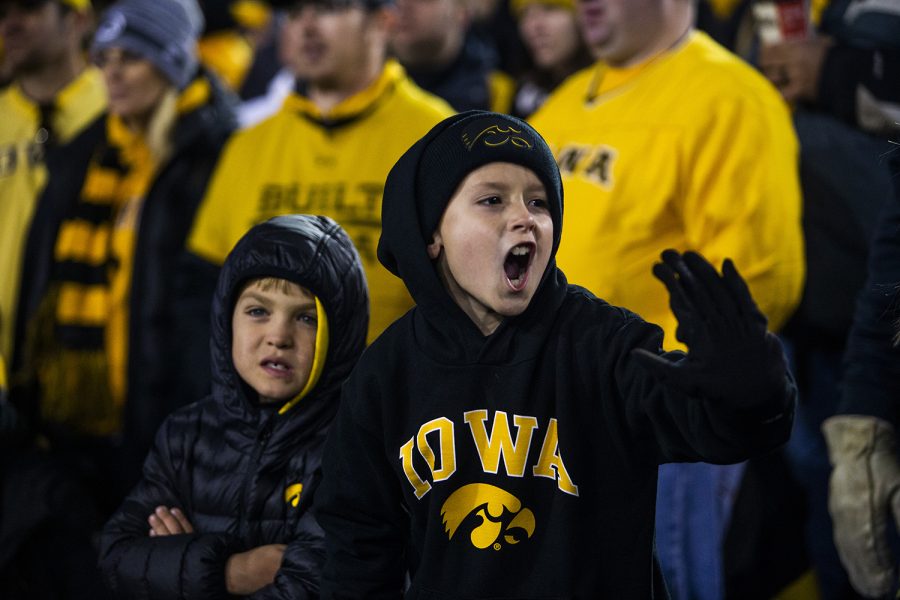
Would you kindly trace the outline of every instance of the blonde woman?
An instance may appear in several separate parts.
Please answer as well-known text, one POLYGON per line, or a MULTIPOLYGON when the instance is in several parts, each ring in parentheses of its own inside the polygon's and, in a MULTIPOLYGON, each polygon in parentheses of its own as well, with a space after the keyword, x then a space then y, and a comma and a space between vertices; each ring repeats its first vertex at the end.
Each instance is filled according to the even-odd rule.
POLYGON ((82 459, 96 489, 104 488, 103 508, 111 512, 123 492, 139 475, 138 467, 164 417, 176 407, 201 396, 208 382, 208 357, 187 357, 178 353, 184 329, 177 304, 187 283, 180 273, 184 241, 222 145, 234 126, 233 101, 216 81, 197 66, 196 43, 203 19, 194 0, 125 0, 111 6, 100 21, 90 52, 101 70, 108 90, 109 112, 99 123, 98 141, 80 180, 55 193, 71 194, 69 216, 61 225, 55 246, 53 279, 29 334, 31 363, 40 392, 41 413, 52 442, 82 459))

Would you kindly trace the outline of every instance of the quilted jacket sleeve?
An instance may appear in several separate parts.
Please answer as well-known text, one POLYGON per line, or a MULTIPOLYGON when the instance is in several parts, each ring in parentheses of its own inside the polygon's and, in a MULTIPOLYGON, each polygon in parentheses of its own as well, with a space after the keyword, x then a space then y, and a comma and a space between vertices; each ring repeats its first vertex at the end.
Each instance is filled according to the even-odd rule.
POLYGON ((321 571, 324 563, 324 534, 310 511, 307 511, 304 517, 300 519, 292 541, 287 545, 281 567, 276 575, 275 581, 249 597, 253 600, 304 600, 318 598, 321 571))
POLYGON ((150 538, 147 518, 158 505, 179 507, 184 505, 178 494, 178 476, 173 458, 173 448, 184 447, 183 439, 173 437, 172 416, 162 426, 157 436, 156 443, 146 460, 142 479, 102 530, 100 552, 100 567, 107 585, 117 598, 162 598, 209 599, 228 597, 225 586, 224 568, 228 557, 238 550, 238 541, 228 534, 198 533, 150 538))

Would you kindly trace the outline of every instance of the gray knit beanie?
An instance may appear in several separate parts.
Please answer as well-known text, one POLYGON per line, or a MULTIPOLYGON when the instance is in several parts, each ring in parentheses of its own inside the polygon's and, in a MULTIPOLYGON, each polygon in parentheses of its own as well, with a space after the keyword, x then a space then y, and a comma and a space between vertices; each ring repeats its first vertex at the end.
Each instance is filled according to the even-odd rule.
POLYGON ((132 52, 153 63, 178 90, 184 88, 196 72, 198 65, 196 45, 198 37, 203 28, 202 13, 195 0, 121 0, 110 7, 104 14, 95 34, 91 51, 94 55, 109 47, 121 48, 132 52))

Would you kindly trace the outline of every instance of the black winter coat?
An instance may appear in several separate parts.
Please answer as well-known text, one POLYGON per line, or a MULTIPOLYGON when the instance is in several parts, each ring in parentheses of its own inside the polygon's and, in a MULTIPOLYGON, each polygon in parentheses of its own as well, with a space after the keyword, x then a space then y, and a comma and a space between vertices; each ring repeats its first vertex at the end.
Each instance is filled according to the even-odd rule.
MULTIPOLYGON (((209 372, 208 353, 198 357, 183 357, 172 351, 182 345, 181 338, 193 326, 186 318, 180 300, 193 283, 183 269, 185 240, 224 143, 236 127, 235 98, 214 78, 202 73, 197 76, 207 78, 210 86, 210 97, 204 104, 178 117, 172 133, 172 152, 153 180, 143 204, 135 244, 129 319, 127 402, 124 411, 124 462, 130 486, 136 481, 143 460, 162 421, 174 410, 209 393, 209 372)), ((60 175, 50 180, 40 200, 38 216, 28 241, 29 268, 23 278, 20 300, 21 311, 17 331, 20 342, 26 326, 46 291, 60 217, 77 202, 94 151, 105 146, 106 115, 94 123, 67 148, 58 170, 60 175)), ((208 327, 204 324, 195 335, 208 335, 208 327)), ((204 310, 207 315, 211 296, 206 296, 204 310)))
POLYGON ((161 423, 174 410, 197 400, 209 392, 209 371, 208 356, 184 357, 174 350, 180 347, 182 337, 191 327, 185 321, 178 301, 191 284, 180 265, 184 259, 186 239, 224 144, 236 126, 234 98, 212 79, 213 94, 209 103, 181 118, 175 128, 173 154, 152 183, 143 207, 135 247, 132 278, 128 349, 127 396, 124 418, 125 459, 136 475, 161 423))
POLYGON ((842 401, 837 413, 871 415, 885 420, 897 427, 900 423, 900 346, 895 341, 900 321, 900 298, 897 293, 900 282, 900 153, 896 149, 889 158, 894 186, 893 195, 884 205, 877 231, 871 246, 866 283, 858 295, 853 325, 848 340, 842 389, 842 401))
POLYGON ((162 426, 144 466, 144 477, 102 531, 100 564, 109 586, 120 597, 211 599, 226 596, 224 569, 228 556, 262 545, 280 543, 289 545, 274 583, 253 594, 253 598, 315 598, 323 559, 323 534, 309 509, 319 481, 323 442, 338 406, 339 388, 364 348, 368 317, 368 301, 363 272, 351 241, 335 222, 323 217, 289 216, 275 218, 252 229, 233 250, 223 267, 213 304, 212 332, 212 395, 171 415, 162 426), (234 369, 231 357, 231 313, 242 282, 262 275, 289 279, 310 290, 323 303, 328 318, 329 341, 323 375, 308 395, 282 415, 273 407, 261 406, 234 369), (149 538, 147 518, 158 505, 182 508, 196 533, 149 538))

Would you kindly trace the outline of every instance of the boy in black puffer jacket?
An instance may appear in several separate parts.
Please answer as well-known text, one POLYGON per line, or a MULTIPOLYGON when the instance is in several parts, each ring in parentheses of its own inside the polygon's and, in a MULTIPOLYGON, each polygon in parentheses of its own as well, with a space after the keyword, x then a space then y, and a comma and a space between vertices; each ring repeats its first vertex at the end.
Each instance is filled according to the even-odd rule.
POLYGON ((143 478, 103 529, 100 564, 110 589, 121 597, 221 599, 229 594, 298 599, 317 597, 323 554, 323 534, 309 509, 318 484, 324 439, 337 409, 340 387, 364 348, 368 317, 367 289, 359 257, 344 230, 326 217, 282 216, 253 227, 234 247, 221 271, 213 304, 212 335, 213 395, 172 414, 158 431, 155 446, 145 462, 143 478))

